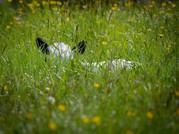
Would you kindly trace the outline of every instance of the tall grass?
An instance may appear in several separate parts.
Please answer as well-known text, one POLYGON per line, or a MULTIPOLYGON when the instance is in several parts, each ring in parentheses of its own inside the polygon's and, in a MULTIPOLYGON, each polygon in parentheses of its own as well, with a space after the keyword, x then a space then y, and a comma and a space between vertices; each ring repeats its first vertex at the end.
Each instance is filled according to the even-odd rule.
POLYGON ((0 19, 1 23, 0 36, 1 43, 0 56, 0 133, 87 133, 125 133, 129 134, 146 133, 179 133, 179 93, 177 81, 178 79, 178 43, 177 39, 179 30, 178 25, 178 2, 174 3, 169 2, 164 5, 158 5, 154 2, 144 6, 121 5, 111 5, 105 6, 95 5, 99 8, 88 8, 75 6, 71 8, 62 4, 57 7, 57 11, 54 5, 50 8, 47 6, 40 7, 36 6, 32 9, 28 8, 28 3, 23 3, 16 10, 6 3, 0 4, 0 19), (35 41, 36 37, 42 37, 51 45, 55 42, 64 42, 72 47, 84 38, 87 42, 87 49, 84 55, 80 55, 76 54, 73 60, 65 62, 60 59, 51 59, 43 54, 37 49, 35 41), (95 73, 89 68, 81 67, 80 61, 92 62, 105 60, 118 59, 118 58, 135 61, 142 63, 142 67, 135 68, 131 70, 118 70, 114 73, 110 73, 107 69, 103 68, 100 73, 95 73))

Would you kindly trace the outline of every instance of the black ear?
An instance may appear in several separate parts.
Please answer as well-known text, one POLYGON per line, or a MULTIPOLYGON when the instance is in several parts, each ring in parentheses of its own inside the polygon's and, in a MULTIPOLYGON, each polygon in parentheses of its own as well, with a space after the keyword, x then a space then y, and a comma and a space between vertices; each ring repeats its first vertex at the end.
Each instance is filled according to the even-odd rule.
POLYGON ((87 45, 86 41, 82 40, 82 41, 78 43, 75 47, 72 48, 72 50, 76 50, 77 49, 80 54, 83 54, 85 51, 87 45))
POLYGON ((49 46, 42 38, 38 37, 37 36, 36 41, 37 47, 42 50, 43 53, 49 54, 49 51, 48 46, 49 46))

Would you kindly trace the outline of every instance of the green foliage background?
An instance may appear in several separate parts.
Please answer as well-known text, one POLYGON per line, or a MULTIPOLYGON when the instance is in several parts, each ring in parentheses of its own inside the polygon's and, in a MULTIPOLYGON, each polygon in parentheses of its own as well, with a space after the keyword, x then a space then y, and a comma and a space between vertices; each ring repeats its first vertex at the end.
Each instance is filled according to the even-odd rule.
POLYGON ((0 41, 1 39, 0 56, 0 133, 96 133, 122 133, 126 134, 149 133, 155 134, 162 133, 179 133, 179 113, 178 64, 178 36, 179 32, 178 21, 179 20, 178 11, 179 3, 174 1, 147 1, 143 2, 139 1, 135 3, 131 1, 111 1, 107 4, 100 4, 105 1, 96 1, 91 5, 92 1, 82 1, 72 4, 63 2, 55 3, 48 1, 42 2, 44 1, 19 1, 15 6, 11 1, 7 1, 0 4, 0 41), (37 36, 41 37, 51 45, 55 42, 64 42, 72 47, 81 40, 85 39, 88 43, 86 52, 83 56, 79 55, 75 55, 75 59, 67 62, 61 61, 61 58, 54 59, 50 59, 44 55, 37 49, 35 41, 37 36), (123 59, 130 60, 142 63, 142 67, 135 68, 131 70, 118 70, 114 73, 110 73, 107 68, 103 68, 100 73, 95 73, 89 68, 81 66, 80 61, 94 62, 99 61, 117 59, 123 59), (45 63, 45 57, 48 59, 45 63))

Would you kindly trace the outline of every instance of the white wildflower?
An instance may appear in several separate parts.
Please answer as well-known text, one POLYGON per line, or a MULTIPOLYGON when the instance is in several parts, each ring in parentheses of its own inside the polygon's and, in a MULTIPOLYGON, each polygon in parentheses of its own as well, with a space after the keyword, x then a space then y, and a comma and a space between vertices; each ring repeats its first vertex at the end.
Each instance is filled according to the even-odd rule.
POLYGON ((50 96, 46 98, 48 99, 47 100, 52 104, 54 104, 56 100, 55 99, 54 97, 50 96))

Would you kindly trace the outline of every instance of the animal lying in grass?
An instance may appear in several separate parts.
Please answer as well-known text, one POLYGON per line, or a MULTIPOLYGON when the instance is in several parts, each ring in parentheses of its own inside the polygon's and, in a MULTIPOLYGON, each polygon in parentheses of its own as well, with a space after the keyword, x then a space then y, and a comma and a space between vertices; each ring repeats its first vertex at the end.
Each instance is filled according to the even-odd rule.
MULTIPOLYGON (((76 51, 81 55, 85 52, 87 45, 87 44, 84 40, 80 42, 75 46, 71 49, 69 45, 64 44, 63 42, 59 43, 54 43, 54 45, 49 46, 42 38, 38 37, 36 40, 37 47, 44 53, 51 56, 51 57, 55 58, 60 57, 61 60, 66 60, 66 61, 70 60, 74 58, 74 55, 76 51)), ((115 70, 122 69, 132 69, 132 68, 137 66, 141 66, 141 63, 136 62, 132 61, 128 61, 123 59, 116 59, 108 61, 94 62, 90 63, 86 62, 80 62, 82 66, 90 68, 92 68, 93 71, 96 72, 100 71, 102 68, 106 68, 107 69, 111 72, 115 72, 115 70)))

